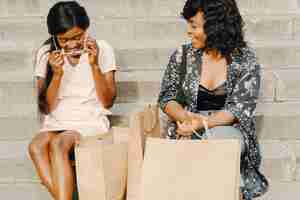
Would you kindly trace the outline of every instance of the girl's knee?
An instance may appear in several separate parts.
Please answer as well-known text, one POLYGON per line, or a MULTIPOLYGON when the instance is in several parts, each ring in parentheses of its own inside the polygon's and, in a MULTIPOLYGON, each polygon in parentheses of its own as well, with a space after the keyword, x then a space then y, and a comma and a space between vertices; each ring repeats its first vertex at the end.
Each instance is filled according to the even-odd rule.
POLYGON ((45 149, 47 144, 42 138, 36 137, 35 138, 34 137, 30 143, 29 143, 28 147, 28 151, 31 156, 31 157, 40 155, 41 154, 46 150, 43 149, 45 149))
POLYGON ((45 153, 48 147, 49 143, 55 134, 48 132, 42 132, 38 134, 32 139, 33 140, 29 143, 28 147, 28 151, 31 156, 38 155, 45 153))
POLYGON ((29 143, 28 147, 28 151, 31 157, 34 157, 40 154, 41 154, 42 150, 40 149, 42 149, 41 145, 34 140, 33 140, 29 143))
POLYGON ((54 138, 52 140, 50 143, 50 146, 51 152, 58 154, 57 153, 61 154, 68 155, 68 154, 70 150, 74 145, 75 140, 69 137, 68 134, 75 134, 71 137, 76 137, 77 133, 78 132, 67 131, 58 135, 54 138))
POLYGON ((56 154, 59 153, 64 153, 65 149, 66 149, 66 145, 62 137, 58 136, 54 138, 50 143, 50 148, 51 152, 56 153, 56 154))

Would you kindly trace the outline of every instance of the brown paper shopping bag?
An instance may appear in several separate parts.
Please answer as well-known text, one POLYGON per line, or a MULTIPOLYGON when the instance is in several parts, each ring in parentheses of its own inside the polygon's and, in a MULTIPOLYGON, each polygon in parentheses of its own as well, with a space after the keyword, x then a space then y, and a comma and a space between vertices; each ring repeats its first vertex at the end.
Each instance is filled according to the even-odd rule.
POLYGON ((128 143, 128 138, 130 131, 130 129, 126 127, 120 127, 114 126, 116 127, 112 127, 111 130, 112 135, 113 139, 113 143, 116 144, 128 143))
POLYGON ((142 118, 141 121, 142 119, 143 129, 144 135, 151 137, 161 137, 160 123, 159 114, 159 109, 158 105, 154 105, 148 104, 141 113, 140 117, 142 118))
POLYGON ((184 199, 193 200, 239 200, 240 156, 240 144, 238 140, 172 140, 152 138, 147 138, 144 161, 142 170, 141 191, 141 196, 140 200, 180 200, 184 199))
POLYGON ((80 144, 75 147, 76 167, 77 180, 79 196, 79 200, 121 200, 125 199, 126 184, 127 176, 127 150, 126 135, 129 131, 129 129, 119 128, 114 128, 107 134, 83 139, 80 144))
POLYGON ((128 170, 127 193, 127 200, 140 200, 140 189, 141 173, 143 162, 145 141, 146 137, 160 137, 160 125, 158 116, 159 112, 158 106, 154 105, 148 105, 140 112, 131 115, 130 122, 130 127, 131 131, 128 138, 128 170))

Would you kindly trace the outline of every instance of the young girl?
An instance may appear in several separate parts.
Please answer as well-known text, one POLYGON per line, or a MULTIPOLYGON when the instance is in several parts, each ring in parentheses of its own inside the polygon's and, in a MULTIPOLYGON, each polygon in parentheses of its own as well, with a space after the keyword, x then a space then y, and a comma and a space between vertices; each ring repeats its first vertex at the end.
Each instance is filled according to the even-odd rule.
POLYGON ((90 23, 86 12, 84 8, 74 1, 58 2, 50 9, 47 19, 48 31, 51 36, 42 46, 37 53, 36 58, 35 75, 37 80, 38 98, 39 109, 42 114, 41 128, 38 134, 34 137, 29 146, 29 152, 41 180, 55 200, 71 200, 75 184, 75 179, 69 158, 69 154, 73 151, 74 144, 79 142, 81 136, 88 136, 106 132, 109 128, 109 121, 106 115, 110 113, 108 109, 112 106, 116 95, 116 88, 114 76, 116 68, 113 50, 107 42, 103 41, 97 41, 89 36, 87 31, 90 23))

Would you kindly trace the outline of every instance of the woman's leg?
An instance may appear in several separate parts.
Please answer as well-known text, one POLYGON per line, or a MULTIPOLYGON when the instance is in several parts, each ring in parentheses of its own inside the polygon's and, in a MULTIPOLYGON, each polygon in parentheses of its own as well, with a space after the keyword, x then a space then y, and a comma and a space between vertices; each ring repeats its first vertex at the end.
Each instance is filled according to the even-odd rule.
POLYGON ((209 129, 209 133, 206 132, 205 134, 207 135, 208 139, 237 139, 240 141, 241 145, 241 153, 243 154, 245 150, 245 146, 243 137, 241 131, 236 128, 232 126, 219 126, 209 129))
POLYGON ((53 189, 56 196, 55 197, 56 200, 71 200, 72 196, 75 186, 75 179, 73 169, 71 163, 69 159, 69 153, 74 147, 76 139, 81 136, 78 132, 72 131, 65 131, 56 136, 50 143, 50 149, 51 153, 50 155, 52 170, 53 189))
MULTIPOLYGON (((208 139, 237 139, 240 141, 241 145, 241 154, 243 154, 245 150, 245 146, 242 134, 238 129, 232 126, 218 126, 209 130, 209 133, 206 132, 208 139)), ((240 180, 240 186, 243 186, 244 184, 242 177, 240 180)), ((243 196, 241 192, 240 195, 240 200, 243 200, 243 196)))
POLYGON ((48 190, 53 197, 54 197, 53 189, 52 185, 51 170, 50 164, 49 147, 50 141, 56 136, 56 132, 41 132, 36 136, 34 137, 28 147, 29 153, 30 156, 33 162, 36 169, 37 173, 40 178, 43 185, 45 185, 48 190))

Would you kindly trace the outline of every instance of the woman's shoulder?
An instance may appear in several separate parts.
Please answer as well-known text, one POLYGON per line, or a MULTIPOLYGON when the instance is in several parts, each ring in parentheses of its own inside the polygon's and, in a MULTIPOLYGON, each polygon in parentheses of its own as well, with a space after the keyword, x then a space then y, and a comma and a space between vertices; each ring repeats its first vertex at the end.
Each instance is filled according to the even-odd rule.
POLYGON ((256 50, 253 47, 247 46, 240 48, 240 54, 239 52, 236 60, 239 64, 239 68, 240 66, 241 70, 245 70, 249 71, 254 70, 258 70, 260 69, 260 65, 256 54, 256 50))
POLYGON ((252 59, 256 60, 257 59, 256 52, 256 51, 253 47, 249 46, 244 46, 246 47, 241 48, 242 56, 244 59, 252 59))
POLYGON ((176 63, 180 63, 182 62, 182 58, 184 53, 184 48, 186 52, 187 52, 192 49, 192 47, 190 43, 185 43, 179 46, 174 50, 173 51, 171 54, 171 60, 172 58, 175 62, 176 60, 176 63))

